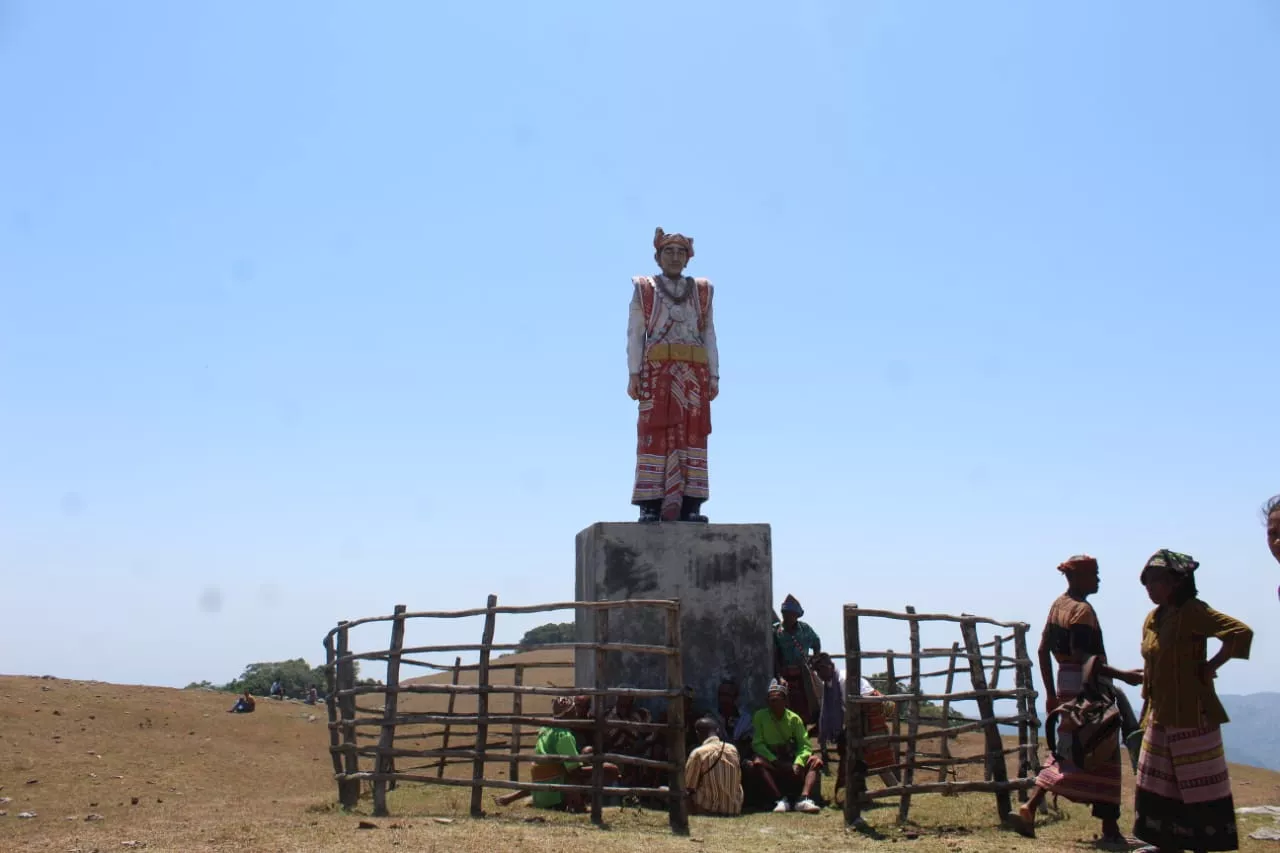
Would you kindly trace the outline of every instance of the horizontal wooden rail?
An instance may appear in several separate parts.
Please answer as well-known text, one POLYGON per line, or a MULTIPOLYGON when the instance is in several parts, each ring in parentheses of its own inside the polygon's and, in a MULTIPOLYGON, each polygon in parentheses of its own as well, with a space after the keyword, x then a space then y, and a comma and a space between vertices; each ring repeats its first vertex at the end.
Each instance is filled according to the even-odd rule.
MULTIPOLYGON (((515 724, 543 727, 547 726, 574 729, 588 729, 595 725, 594 720, 570 719, 527 715, 425 714, 400 714, 389 720, 382 717, 341 721, 329 724, 334 728, 380 726, 384 725, 449 724, 453 726, 476 726, 482 723, 515 724)), ((612 729, 624 729, 629 731, 666 732, 671 726, 665 723, 645 723, 611 719, 608 726, 612 729)))
MULTIPOLYGON (((345 622, 342 627, 348 629, 367 624, 391 621, 398 618, 409 619, 425 618, 442 619, 451 619, 502 614, 528 614, 567 610, 585 609, 589 610, 604 609, 608 610, 651 607, 673 610, 679 606, 677 601, 664 599, 625 599, 610 601, 559 602, 541 605, 484 607, 455 611, 429 611, 407 612, 399 616, 389 615, 362 618, 345 622)), ((336 635, 342 628, 334 628, 326 636, 336 635)))
POLYGON ((362 686, 336 691, 335 695, 339 697, 380 693, 387 694, 395 693, 440 694, 509 694, 555 696, 629 697, 638 698, 677 698, 683 695, 683 690, 636 688, 598 688, 519 686, 515 685, 493 684, 487 686, 442 684, 402 684, 398 686, 380 685, 362 686))
MULTIPOLYGON (((958 757, 941 757, 917 753, 917 759, 913 766, 917 769, 929 768, 934 769, 945 766, 984 763, 986 759, 986 753, 981 753, 958 757)), ((872 772, 879 773, 884 771, 905 769, 910 763, 905 761, 894 765, 878 767, 872 772)), ((1004 749, 1002 755, 1015 755, 1023 751, 1025 747, 1014 746, 1004 749)), ((905 735, 901 740, 906 741, 905 735)))
MULTIPOLYGON (((972 731, 981 730, 993 722, 999 725, 1016 725, 1022 717, 1016 716, 1001 718, 985 719, 947 728, 939 728, 934 731, 916 734, 916 741, 939 738, 946 738, 972 731)), ((903 742, 907 740, 906 736, 882 735, 872 735, 861 739, 862 743, 869 745, 876 745, 897 742, 903 742)))
POLYGON ((981 698, 990 698, 994 700, 1005 699, 1015 699, 1036 692, 1023 688, 1008 690, 984 690, 936 694, 913 694, 909 693, 854 697, 849 701, 859 704, 872 705, 885 702, 940 701, 946 700, 955 701, 969 701, 981 698))
POLYGON ((917 783, 909 787, 901 785, 868 791, 863 794, 867 799, 876 799, 900 796, 905 793, 917 794, 934 793, 967 793, 972 792, 991 793, 1020 791, 1035 788, 1035 779, 1016 779, 1004 782, 984 781, 917 783))
MULTIPOLYGON (((542 650, 579 650, 615 652, 626 652, 670 656, 677 656, 680 652, 671 646, 627 643, 610 643, 573 642, 549 644, 538 647, 542 650)), ((492 644, 479 643, 467 644, 407 647, 402 650, 406 654, 422 654, 446 652, 518 651, 525 647, 518 644, 492 644)), ((335 664, 345 664, 353 661, 385 659, 389 653, 386 649, 373 652, 352 653, 335 657, 335 664)))
MULTIPOLYGON (((590 785, 583 785, 552 783, 539 783, 498 779, 457 779, 402 773, 386 773, 358 772, 345 774, 335 774, 335 780, 375 780, 379 779, 418 782, 426 782, 431 784, 464 787, 484 787, 513 790, 552 791, 579 793, 590 793, 594 788, 590 785)), ((648 796, 668 798, 674 795, 670 790, 659 788, 621 787, 603 787, 603 794, 611 796, 648 796)))
MULTIPOLYGON (((490 671, 498 670, 563 669, 572 669, 574 665, 572 661, 527 661, 504 662, 503 658, 499 658, 489 664, 490 671)), ((401 658, 402 665, 411 665, 450 673, 456 669, 460 672, 478 671, 480 664, 468 664, 455 666, 451 664, 447 665, 407 658, 401 658)), ((542 646, 531 646, 526 651, 536 651, 542 646)), ((371 658, 368 660, 380 660, 384 658, 371 658)), ((390 657, 384 653, 383 657, 390 657)))
MULTIPOLYGON (((471 760, 479 759, 491 763, 509 763, 513 761, 534 764, 549 764, 571 762, 588 765, 594 763, 595 757, 593 753, 573 755, 556 754, 542 755, 531 753, 510 753, 496 754, 470 749, 445 749, 423 750, 388 749, 370 746, 357 748, 357 754, 368 757, 387 756, 413 758, 453 758, 464 757, 471 760)), ((612 753, 604 753, 601 758, 604 762, 670 770, 673 766, 670 762, 612 753)), ((352 747, 341 746, 334 748, 343 753, 352 747)))
POLYGON ((1029 624, 1021 622, 1004 622, 984 617, 965 614, 958 616, 947 614, 910 614, 884 610, 868 609, 852 606, 850 607, 860 617, 871 617, 893 619, 903 621, 923 622, 930 621, 960 623, 984 624, 1011 629, 1030 629, 1029 624))

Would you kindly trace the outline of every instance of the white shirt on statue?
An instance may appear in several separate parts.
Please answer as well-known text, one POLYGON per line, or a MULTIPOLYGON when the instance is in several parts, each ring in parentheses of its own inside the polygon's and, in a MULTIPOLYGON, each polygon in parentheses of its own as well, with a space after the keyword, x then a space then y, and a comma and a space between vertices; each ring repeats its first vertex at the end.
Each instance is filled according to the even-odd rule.
MULTIPOLYGON (((665 297, 660 286, 654 288, 655 333, 660 336, 650 341, 646 341, 646 322, 639 287, 634 287, 629 311, 627 352, 629 374, 640 373, 647 345, 658 343, 685 344, 702 347, 707 351, 709 373, 713 377, 719 377, 718 354, 713 316, 714 299, 707 310, 704 330, 698 330, 698 294, 692 278, 687 278, 687 286, 694 290, 682 303, 674 303, 665 297)), ((669 290, 679 293, 678 286, 665 276, 654 276, 655 283, 659 278, 669 290)))

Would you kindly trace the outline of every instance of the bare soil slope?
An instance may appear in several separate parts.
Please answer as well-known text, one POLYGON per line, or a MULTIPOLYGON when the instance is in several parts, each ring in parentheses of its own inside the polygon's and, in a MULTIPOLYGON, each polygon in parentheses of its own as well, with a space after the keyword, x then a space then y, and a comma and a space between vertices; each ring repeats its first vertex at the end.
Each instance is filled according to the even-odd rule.
MULTIPOLYGON (((599 832, 581 816, 545 815, 523 805, 499 810, 485 797, 489 820, 467 819, 468 790, 403 784, 390 798, 394 818, 371 821, 377 829, 358 829, 370 809, 364 800, 356 816, 336 811, 323 707, 260 699, 254 715, 227 714, 234 697, 218 693, 22 677, 0 677, 0 798, 11 799, 0 806, 0 850, 67 851, 341 850, 560 851, 567 845, 586 845, 604 853, 645 848, 653 853, 678 850, 769 851, 786 848, 883 849, 886 841, 844 832, 839 814, 831 810, 819 815, 757 815, 735 820, 693 818, 693 841, 669 836, 662 813, 609 809, 610 832, 599 832)), ((869 823, 884 835, 921 851, 1091 850, 1096 827, 1085 807, 1068 804, 1041 828, 1039 841, 1028 841, 995 828, 993 799, 985 794, 948 798, 929 795, 912 800, 912 827, 896 827, 896 802, 868 813, 869 823)), ((1233 766, 1237 805, 1280 804, 1280 774, 1233 766)), ((529 670, 525 683, 571 683, 570 667, 559 670, 529 670)), ((444 707, 444 696, 407 699, 418 708, 444 707)), ((1265 843, 1245 840, 1242 850, 1269 850, 1265 843)), ((1264 819, 1246 818, 1240 825, 1247 832, 1264 819)), ((981 748, 977 738, 963 742, 962 751, 981 748)), ((469 765, 449 772, 469 775, 469 765)), ((542 711, 531 698, 526 708, 542 711)))

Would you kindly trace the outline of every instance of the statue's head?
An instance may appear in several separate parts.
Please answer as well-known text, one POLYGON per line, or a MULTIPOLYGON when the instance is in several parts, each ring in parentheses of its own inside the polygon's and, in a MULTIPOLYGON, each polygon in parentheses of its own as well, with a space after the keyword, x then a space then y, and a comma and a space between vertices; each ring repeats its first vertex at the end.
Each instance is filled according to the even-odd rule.
POLYGON ((693 239, 680 234, 666 234, 661 227, 656 229, 654 238, 655 258, 664 275, 672 278, 679 277, 694 254, 693 245, 693 239))

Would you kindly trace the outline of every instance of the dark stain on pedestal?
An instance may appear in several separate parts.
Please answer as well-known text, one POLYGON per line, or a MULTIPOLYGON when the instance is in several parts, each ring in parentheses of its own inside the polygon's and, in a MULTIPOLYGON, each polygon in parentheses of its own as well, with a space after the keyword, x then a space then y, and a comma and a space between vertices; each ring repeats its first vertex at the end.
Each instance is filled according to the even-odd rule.
POLYGON ((699 589, 710 590, 713 586, 735 583, 745 576, 761 571, 761 559, 757 549, 747 549, 741 553, 733 552, 713 555, 698 559, 693 569, 693 582, 699 589))
POLYGON ((604 542, 605 571, 603 580, 604 594, 603 598, 611 599, 635 597, 640 594, 653 591, 658 588, 656 571, 651 567, 641 568, 637 565, 639 554, 632 548, 612 542, 604 542))

